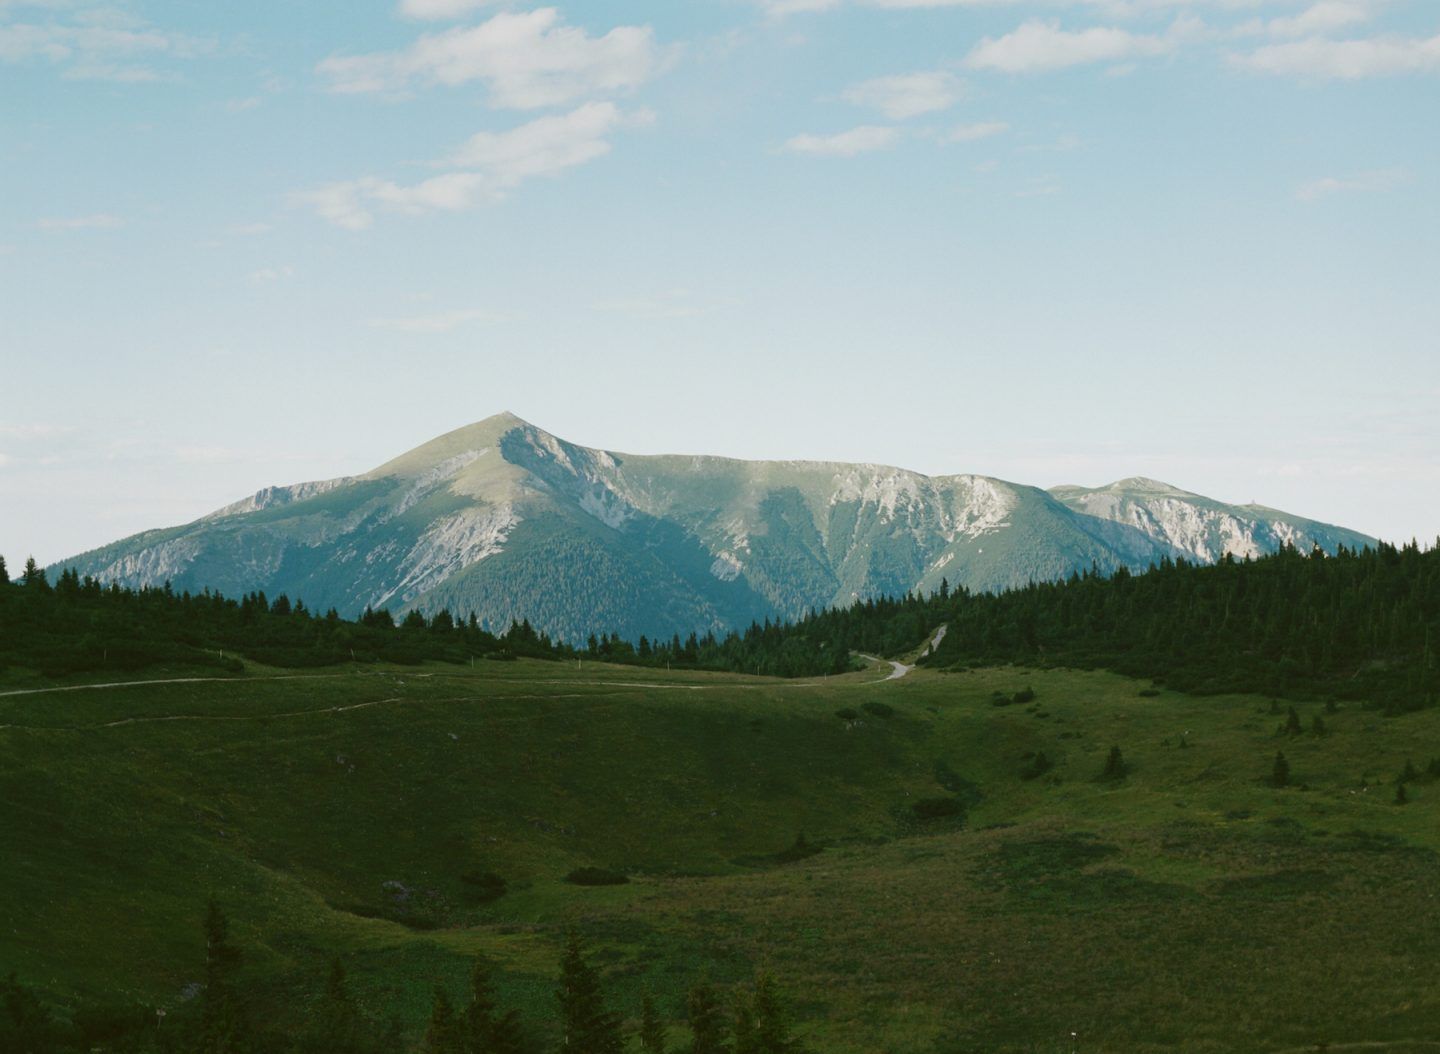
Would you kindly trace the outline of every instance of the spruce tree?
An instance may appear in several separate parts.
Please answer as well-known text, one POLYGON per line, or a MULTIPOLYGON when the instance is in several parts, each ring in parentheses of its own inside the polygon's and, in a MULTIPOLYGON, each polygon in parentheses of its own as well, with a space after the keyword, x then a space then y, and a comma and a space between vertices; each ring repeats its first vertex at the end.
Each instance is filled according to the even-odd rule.
POLYGON ((723 1054, 726 1050, 726 1030, 721 1005, 713 989, 707 984, 701 983, 691 988, 686 999, 687 1015, 692 1033, 692 1041, 688 1050, 690 1054, 723 1054))
POLYGON ((241 960, 241 953, 229 940, 228 920, 213 899, 208 902, 204 928, 206 943, 205 987, 202 994, 199 1050, 208 1054, 235 1054, 249 1049, 249 1030, 234 982, 241 960))
POLYGON ((345 973, 339 958, 332 961, 324 992, 303 1048, 316 1054, 351 1054, 362 1049, 362 1025, 358 1011, 345 986, 345 973))
POLYGON ((586 962, 578 935, 571 930, 561 965, 561 975, 557 996, 560 1006, 562 1035, 561 1054, 618 1054, 624 1048, 619 1021, 605 1006, 599 979, 592 967, 586 962))
POLYGON ((1408 796, 1405 783, 1397 783, 1394 801, 1396 805, 1403 805, 1408 803, 1408 796))
POLYGON ((468 1048, 474 1050, 483 1050, 487 1044, 495 1023, 496 1007, 489 970, 483 961, 477 959, 472 969, 470 1002, 464 1012, 464 1031, 468 1048))
POLYGON ((666 1026, 659 1016, 653 996, 647 991, 642 998, 641 1019, 638 1037, 641 1049, 648 1054, 663 1054, 666 1046, 666 1026))
POLYGON ((1123 779, 1128 774, 1128 767, 1117 744, 1111 748, 1099 778, 1103 781, 1117 781, 1123 779))
POLYGON ((465 1044, 462 1028, 449 998, 443 987, 436 985, 431 1015, 422 1044, 422 1050, 427 1054, 465 1054, 465 1044))
POLYGON ((3 555, 0 555, 0 586, 6 585, 10 584, 10 579, 3 555))
POLYGON ((788 1016, 772 976, 768 971, 762 971, 756 978, 753 999, 755 1042, 755 1054, 794 1054, 800 1050, 800 1044, 791 1036, 788 1016))
POLYGON ((1277 751, 1272 768, 1271 782, 1273 786, 1280 788, 1288 786, 1290 777, 1290 769, 1289 764, 1282 752, 1277 751))

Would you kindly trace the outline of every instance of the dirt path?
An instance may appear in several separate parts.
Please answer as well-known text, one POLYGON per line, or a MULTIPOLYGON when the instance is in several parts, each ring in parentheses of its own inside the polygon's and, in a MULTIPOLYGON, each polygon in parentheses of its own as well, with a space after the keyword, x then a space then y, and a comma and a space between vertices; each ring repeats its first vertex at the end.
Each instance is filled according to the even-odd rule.
POLYGON ((909 665, 893 660, 887 660, 871 655, 863 653, 856 653, 860 657, 878 665, 889 664, 893 669, 883 680, 888 681, 897 680, 906 676, 914 669, 914 665, 909 665))
POLYGON ((197 677, 127 681, 76 685, 36 689, 14 690, 0 692, 0 698, 103 689, 114 689, 138 686, 205 683, 234 683, 241 684, 262 681, 330 679, 352 676, 354 674, 324 674, 320 675, 284 675, 253 677, 197 677))

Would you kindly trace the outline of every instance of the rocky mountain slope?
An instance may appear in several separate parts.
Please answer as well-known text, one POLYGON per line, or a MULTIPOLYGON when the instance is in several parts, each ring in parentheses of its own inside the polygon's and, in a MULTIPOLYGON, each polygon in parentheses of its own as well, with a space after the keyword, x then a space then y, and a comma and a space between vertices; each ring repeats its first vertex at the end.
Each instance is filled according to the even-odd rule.
POLYGON ((1052 492, 981 476, 929 477, 890 466, 815 462, 749 462, 716 457, 631 455, 577 446, 506 413, 446 434, 362 475, 266 489, 187 525, 145 532, 63 562, 85 573, 135 586, 171 581, 176 589, 214 588, 231 596, 258 589, 353 615, 367 606, 476 614, 494 628, 525 617, 541 629, 571 640, 596 632, 617 632, 629 638, 723 629, 870 596, 950 585, 993 591, 1092 567, 1141 569, 1164 557, 1214 558, 1270 551, 1282 544, 1363 545, 1368 538, 1256 506, 1232 507, 1149 481, 1130 480, 1098 490, 1062 487, 1052 492))

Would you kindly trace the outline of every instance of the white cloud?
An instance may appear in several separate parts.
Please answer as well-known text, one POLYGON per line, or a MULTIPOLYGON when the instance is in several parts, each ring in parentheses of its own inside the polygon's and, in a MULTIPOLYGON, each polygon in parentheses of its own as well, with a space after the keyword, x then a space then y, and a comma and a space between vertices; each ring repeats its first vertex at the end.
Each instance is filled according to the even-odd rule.
POLYGON ((1336 194, 1352 192, 1380 192, 1394 189, 1407 183, 1410 177, 1407 171, 1396 169, 1365 172, 1351 177, 1327 177, 1308 182, 1297 188, 1295 195, 1298 200, 1309 203, 1315 202, 1336 194))
POLYGON ((1332 32, 1367 21, 1371 14, 1369 4, 1357 0, 1321 0, 1297 15, 1271 19, 1266 25, 1267 31, 1273 35, 1284 37, 1305 37, 1332 32))
POLYGON ((862 153, 888 148, 898 141, 899 135, 897 128, 869 125, 856 127, 844 132, 828 135, 800 134, 785 142, 785 149, 790 152, 829 157, 852 157, 862 153))
POLYGON ((371 225, 376 207, 411 215, 440 211, 463 211, 500 198, 529 179, 552 176, 605 155, 612 148, 608 137, 621 128, 642 126, 653 122, 653 114, 645 110, 626 115, 610 102, 591 102, 565 114, 539 118, 504 132, 475 134, 441 165, 455 170, 406 186, 372 177, 335 183, 298 196, 298 200, 311 205, 322 217, 339 226, 358 231, 371 225))
POLYGON ((449 332, 466 325, 481 322, 505 322, 511 317, 503 313, 481 309, 463 309, 424 315, 394 318, 371 318, 367 324, 372 328, 415 334, 432 334, 449 332))
POLYGON ((60 16, 59 9, 70 5, 50 4, 10 5, 0 5, 0 12, 7 6, 40 6, 57 12, 47 19, 27 22, 13 21, 0 23, 0 64, 40 61, 59 67, 68 79, 104 80, 121 83, 139 83, 170 79, 146 63, 153 60, 193 58, 213 50, 213 41, 184 34, 163 31, 129 15, 106 8, 88 7, 60 16))
POLYGON ((965 63, 970 68, 1016 73, 1030 73, 1056 70, 1078 65, 1165 54, 1174 48, 1173 37, 1137 34, 1117 28, 1097 27, 1076 31, 1062 30, 1057 22, 1031 19, 1011 33, 999 38, 984 38, 967 56, 965 63))
POLYGON ((941 138, 942 142, 972 142, 1002 134, 1009 130, 1009 124, 1002 122, 995 122, 981 122, 955 126, 942 134, 941 138))
POLYGON ((623 26, 592 38, 583 29, 562 25, 560 14, 552 7, 528 12, 498 14, 478 26, 457 28, 422 37, 404 51, 327 58, 318 65, 318 72, 330 81, 331 90, 344 93, 398 92, 417 84, 461 85, 481 80, 489 89, 491 107, 529 109, 562 105, 589 95, 627 91, 645 82, 659 70, 660 55, 650 26, 623 26))
POLYGON ((40 230, 55 231, 67 231, 97 229, 115 229, 123 226, 125 222, 123 218, 109 213, 102 213, 74 217, 42 218, 35 223, 40 230))
POLYGON ((1248 54, 1232 56, 1232 62, 1242 68, 1261 73, 1330 79, 1356 80, 1368 77, 1440 71, 1440 35, 1426 39, 1395 36, 1337 41, 1320 38, 1263 46, 1248 54))
POLYGON ((407 17, 424 20, 437 20, 458 19, 494 2, 494 0, 402 0, 399 10, 401 14, 407 17))
POLYGON ((854 104, 879 110, 892 120, 901 120, 922 114, 947 109, 961 97, 962 84, 956 77, 945 71, 932 71, 880 77, 864 81, 846 90, 842 95, 845 100, 854 104))

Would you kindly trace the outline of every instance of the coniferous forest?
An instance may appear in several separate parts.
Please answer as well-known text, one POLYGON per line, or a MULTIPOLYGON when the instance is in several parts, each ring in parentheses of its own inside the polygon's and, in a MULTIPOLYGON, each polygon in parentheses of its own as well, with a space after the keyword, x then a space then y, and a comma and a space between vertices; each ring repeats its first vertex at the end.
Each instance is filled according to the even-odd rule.
POLYGON ((1260 559, 1225 559, 1213 566, 1166 560, 1142 574, 1084 575, 995 594, 943 588, 927 596, 873 599, 807 616, 794 624, 757 623, 740 633, 630 642, 605 633, 576 643, 555 641, 521 620, 497 636, 476 623, 474 616, 404 614, 367 610, 356 621, 308 610, 301 600, 250 593, 236 601, 210 592, 177 594, 168 587, 129 590, 64 571, 53 585, 32 561, 13 583, 0 561, 0 666, 27 666, 52 676, 108 671, 133 672, 165 663, 239 673, 243 659, 291 669, 344 663, 502 660, 519 656, 799 677, 852 669, 856 652, 897 656, 916 649, 943 624, 946 635, 920 662, 940 669, 1002 664, 1104 668, 1190 692, 1260 692, 1284 697, 1359 700, 1396 713, 1434 705, 1440 694, 1440 549, 1411 545, 1300 554, 1291 547, 1260 559))
MULTIPOLYGON (((232 937, 227 916, 212 899, 196 937, 202 979, 187 1004, 170 1014, 145 1006, 116 1003, 79 1005, 62 1018, 13 974, 0 980, 0 1051, 17 1054, 76 1054, 97 1049, 126 1054, 399 1054, 410 1049, 396 1020, 372 1016, 351 991, 341 959, 331 959, 319 996, 296 1008, 301 1024, 278 1027, 259 1013, 244 971, 245 951, 232 937)), ((553 1012, 543 1021, 526 1020, 498 996, 488 964, 477 959, 462 998, 437 985, 419 1051, 423 1054, 534 1054, 557 1047, 566 1054, 621 1054, 632 1035, 646 1054, 684 1050, 706 1054, 803 1054, 803 1046, 793 1037, 789 1013, 773 977, 762 969, 726 1001, 703 980, 690 987, 683 1009, 693 1037, 688 1047, 673 1045, 654 999, 647 994, 632 1015, 623 1013, 605 993, 603 982, 579 936, 572 930, 567 936, 555 984, 553 1012)))

